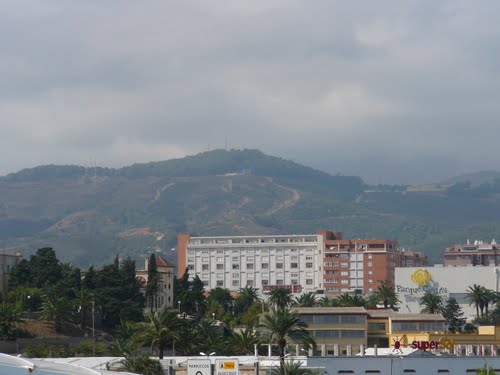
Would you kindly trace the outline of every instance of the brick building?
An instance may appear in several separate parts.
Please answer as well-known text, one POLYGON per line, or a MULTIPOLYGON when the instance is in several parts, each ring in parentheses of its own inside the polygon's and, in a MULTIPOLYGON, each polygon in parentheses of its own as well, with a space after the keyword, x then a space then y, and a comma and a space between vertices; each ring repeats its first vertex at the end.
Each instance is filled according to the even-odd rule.
POLYGON ((476 241, 471 245, 468 240, 466 244, 458 244, 452 245, 446 248, 444 254, 444 266, 460 267, 465 266, 496 266, 500 265, 500 252, 494 239, 491 243, 486 243, 482 241, 476 241))
POLYGON ((402 252, 397 241, 382 239, 342 239, 342 233, 324 230, 317 232, 324 237, 324 258, 323 268, 325 293, 335 295, 349 293, 365 294, 376 290, 382 280, 394 281, 394 269, 401 264, 402 252))
POLYGON ((289 288, 293 293, 310 292, 325 293, 332 295, 347 293, 365 294, 376 290, 382 279, 394 283, 394 268, 401 266, 424 266, 428 264, 427 257, 417 251, 402 251, 397 241, 382 239, 343 239, 340 232, 322 230, 314 234, 291 235, 235 236, 225 236, 195 237, 185 234, 178 234, 178 277, 182 276, 187 267, 191 278, 198 275, 208 290, 218 287, 236 291, 245 286, 250 286, 265 292, 274 287, 289 288))

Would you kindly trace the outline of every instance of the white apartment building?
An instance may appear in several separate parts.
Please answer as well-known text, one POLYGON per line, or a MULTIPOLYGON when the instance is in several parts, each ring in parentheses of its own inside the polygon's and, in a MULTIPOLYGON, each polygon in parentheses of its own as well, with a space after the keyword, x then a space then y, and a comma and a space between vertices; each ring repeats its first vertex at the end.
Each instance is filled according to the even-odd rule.
POLYGON ((256 288, 263 292, 275 287, 289 288, 293 293, 314 292, 323 290, 322 254, 323 246, 323 236, 314 234, 300 235, 231 236, 215 237, 192 237, 187 234, 179 234, 178 239, 178 276, 182 276, 187 267, 191 279, 197 275, 203 282, 207 289, 226 288, 232 291, 237 291, 241 288, 248 286, 256 288))

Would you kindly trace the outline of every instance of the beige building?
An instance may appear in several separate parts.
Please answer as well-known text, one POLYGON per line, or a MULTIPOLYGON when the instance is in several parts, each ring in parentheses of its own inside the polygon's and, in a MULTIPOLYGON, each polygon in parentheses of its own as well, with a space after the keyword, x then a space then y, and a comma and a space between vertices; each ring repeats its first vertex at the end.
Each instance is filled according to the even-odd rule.
POLYGON ((441 314, 414 314, 402 313, 387 309, 366 309, 362 307, 314 307, 310 308, 294 308, 299 313, 301 321, 307 324, 307 329, 315 339, 318 351, 315 355, 355 355, 363 348, 376 346, 381 347, 391 347, 393 343, 389 340, 392 335, 426 332, 443 332, 445 328, 445 320, 441 314))
MULTIPOLYGON (((164 308, 173 308, 174 304, 173 298, 174 280, 174 265, 157 255, 156 261, 159 277, 160 275, 159 290, 156 299, 152 301, 146 298, 145 309, 156 311, 164 308)), ((136 270, 136 277, 140 279, 142 286, 141 291, 144 295, 148 279, 148 267, 149 259, 145 258, 145 266, 144 270, 136 270)))
POLYGON ((475 241, 471 244, 468 240, 466 244, 456 244, 446 247, 444 254, 444 266, 449 267, 478 266, 496 266, 500 265, 500 251, 494 239, 491 243, 480 241, 475 241))
POLYGON ((16 266, 21 259, 22 258, 20 252, 16 251, 18 252, 12 253, 0 253, 0 291, 2 296, 6 295, 8 288, 8 281, 10 272, 14 266, 16 266))

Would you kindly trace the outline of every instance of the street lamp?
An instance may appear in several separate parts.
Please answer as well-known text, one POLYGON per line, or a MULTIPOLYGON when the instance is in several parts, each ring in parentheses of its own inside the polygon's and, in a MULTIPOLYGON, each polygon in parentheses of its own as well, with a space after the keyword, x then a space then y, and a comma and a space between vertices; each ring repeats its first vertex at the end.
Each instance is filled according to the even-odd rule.
POLYGON ((213 322, 215 323, 215 312, 212 313, 213 322))
POLYGON ((181 302, 182 301, 178 300, 178 312, 180 315, 181 311, 181 302))

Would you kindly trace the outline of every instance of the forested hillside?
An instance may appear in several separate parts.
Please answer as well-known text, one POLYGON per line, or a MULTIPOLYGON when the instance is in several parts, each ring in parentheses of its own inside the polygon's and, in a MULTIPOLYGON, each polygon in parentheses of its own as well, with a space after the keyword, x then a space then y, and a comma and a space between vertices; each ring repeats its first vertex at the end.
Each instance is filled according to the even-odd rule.
POLYGON ((20 247, 27 255, 39 247, 48 246, 54 247, 60 258, 85 266, 109 261, 117 254, 137 256, 150 251, 160 251, 175 261, 175 238, 178 232, 201 234, 311 233, 320 228, 340 230, 348 237, 386 237, 399 240, 403 246, 419 248, 438 261, 443 248, 449 243, 463 241, 467 238, 489 240, 500 237, 500 181, 494 173, 475 181, 473 176, 424 187, 392 186, 368 186, 358 177, 329 174, 254 150, 217 150, 179 159, 134 165, 118 169, 74 166, 42 166, 17 172, 0 178, 0 245, 5 249, 20 247))

